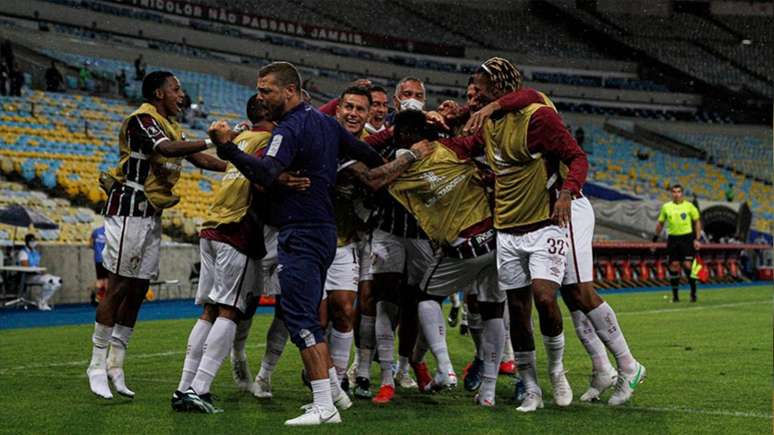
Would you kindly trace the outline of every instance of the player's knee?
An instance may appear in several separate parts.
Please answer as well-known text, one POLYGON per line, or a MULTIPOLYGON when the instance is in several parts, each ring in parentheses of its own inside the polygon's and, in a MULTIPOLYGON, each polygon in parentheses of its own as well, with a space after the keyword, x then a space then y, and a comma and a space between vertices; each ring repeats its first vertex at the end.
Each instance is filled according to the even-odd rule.
POLYGON ((222 317, 228 319, 232 321, 237 322, 240 316, 240 311, 234 307, 222 305, 218 307, 218 317, 222 317))
POLYGON ((354 307, 350 304, 346 304, 342 306, 338 306, 333 310, 332 315, 333 327, 339 331, 344 332, 350 331, 352 329, 354 316, 354 307))
POLYGON ((546 291, 540 291, 534 293, 534 298, 537 310, 542 310, 547 308, 556 303, 556 296, 554 292, 546 291))

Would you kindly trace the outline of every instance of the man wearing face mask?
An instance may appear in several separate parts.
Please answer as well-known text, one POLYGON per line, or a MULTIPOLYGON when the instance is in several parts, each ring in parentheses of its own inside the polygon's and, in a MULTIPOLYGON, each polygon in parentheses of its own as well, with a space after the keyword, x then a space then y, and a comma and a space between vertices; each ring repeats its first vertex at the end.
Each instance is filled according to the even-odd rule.
MULTIPOLYGON (((38 302, 38 308, 43 311, 49 311, 52 307, 47 303, 62 286, 62 278, 49 274, 32 274, 27 277, 27 285, 41 286, 41 293, 38 302)), ((25 237, 25 246, 18 252, 18 261, 20 266, 29 267, 40 267, 41 255, 37 248, 37 242, 34 234, 27 234, 25 237)))

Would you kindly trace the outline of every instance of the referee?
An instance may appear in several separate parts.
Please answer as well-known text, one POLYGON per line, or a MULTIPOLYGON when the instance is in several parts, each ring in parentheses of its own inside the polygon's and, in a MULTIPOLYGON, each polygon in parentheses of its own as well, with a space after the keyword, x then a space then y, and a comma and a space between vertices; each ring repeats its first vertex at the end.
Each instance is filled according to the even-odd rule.
POLYGON ((671 187, 672 201, 665 203, 661 208, 653 241, 657 241, 666 221, 667 225, 667 249, 669 257, 670 280, 673 294, 673 302, 679 302, 678 290, 681 264, 689 279, 691 291, 691 302, 696 302, 696 279, 691 277, 691 271, 695 253, 699 248, 699 241, 702 230, 699 211, 692 203, 684 200, 682 186, 677 184, 671 187))

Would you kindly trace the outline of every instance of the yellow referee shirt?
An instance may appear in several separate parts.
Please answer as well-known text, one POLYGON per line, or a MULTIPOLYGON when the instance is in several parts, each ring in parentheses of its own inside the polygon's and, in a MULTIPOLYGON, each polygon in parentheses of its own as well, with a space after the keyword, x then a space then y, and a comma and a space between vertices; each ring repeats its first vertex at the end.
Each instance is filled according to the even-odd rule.
POLYGON ((693 222, 699 219, 699 210, 690 202, 685 200, 678 204, 672 201, 665 203, 661 208, 658 219, 659 223, 667 222, 666 228, 668 236, 679 236, 693 233, 693 222))

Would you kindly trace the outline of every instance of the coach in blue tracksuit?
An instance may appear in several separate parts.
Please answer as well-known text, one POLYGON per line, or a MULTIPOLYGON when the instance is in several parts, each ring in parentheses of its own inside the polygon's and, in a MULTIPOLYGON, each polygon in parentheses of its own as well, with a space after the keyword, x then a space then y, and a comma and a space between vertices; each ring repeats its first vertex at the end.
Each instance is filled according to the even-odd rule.
POLYGON ((218 146, 218 156, 231 162, 251 181, 269 189, 268 222, 280 228, 278 239, 278 272, 281 290, 280 306, 292 340, 300 349, 305 368, 312 382, 314 402, 301 417, 286 421, 286 425, 311 425, 340 422, 340 417, 334 403, 343 409, 352 404, 345 393, 340 392, 334 369, 329 366, 329 356, 319 318, 319 308, 327 270, 334 258, 336 247, 336 231, 332 201, 339 156, 344 155, 375 168, 384 162, 375 151, 352 136, 332 118, 319 112, 302 100, 299 73, 291 63, 275 62, 259 70, 258 100, 266 106, 270 120, 277 122, 264 159, 258 159, 242 152, 230 140, 233 134, 225 122, 215 123, 210 130, 210 136, 218 146), (292 173, 307 179, 308 188, 302 192, 273 186, 276 178, 292 173))

